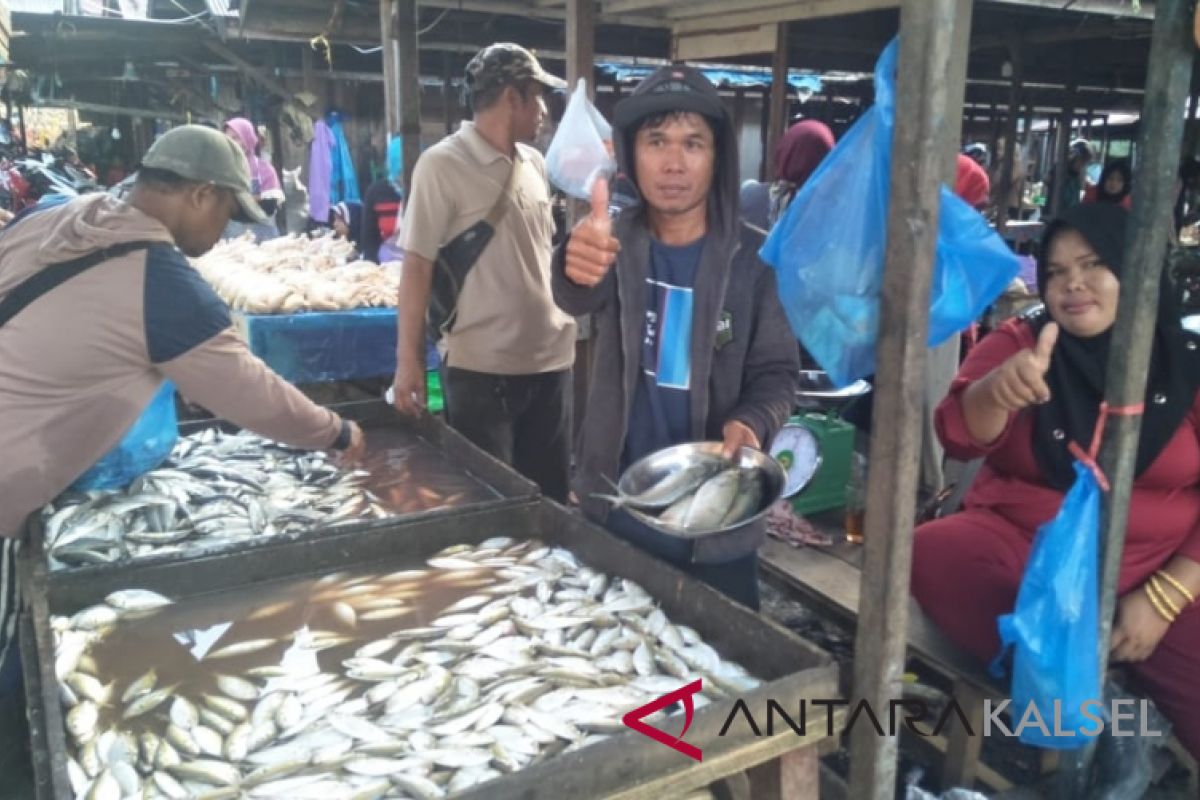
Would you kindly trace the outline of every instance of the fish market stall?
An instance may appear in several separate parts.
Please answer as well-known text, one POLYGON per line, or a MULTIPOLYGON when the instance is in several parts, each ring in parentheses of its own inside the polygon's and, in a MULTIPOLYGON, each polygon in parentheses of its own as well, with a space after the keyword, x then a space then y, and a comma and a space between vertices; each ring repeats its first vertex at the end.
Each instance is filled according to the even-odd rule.
POLYGON ((434 416, 413 420, 401 416, 381 401, 340 405, 338 412, 363 426, 369 444, 364 463, 345 469, 321 452, 293 450, 250 434, 228 430, 215 423, 185 424, 171 459, 121 491, 67 493, 28 520, 30 540, 38 542, 52 570, 102 570, 130 561, 190 559, 199 553, 232 552, 255 547, 274 538, 292 539, 323 535, 331 529, 354 531, 389 524, 397 518, 443 513, 529 499, 537 494, 536 486, 477 448, 434 416))
MULTIPOLYGON (((399 282, 399 264, 379 265, 356 258, 352 243, 329 236, 314 237, 291 235, 257 244, 248 236, 222 242, 192 263, 232 310, 234 324, 253 352, 287 380, 299 384, 392 376, 395 370, 396 332, 396 306, 399 282)), ((435 348, 427 348, 427 367, 434 370, 439 362, 435 348)))
MULTIPOLYGON (((350 310, 285 314, 252 314, 235 311, 233 317, 234 325, 254 353, 288 381, 298 384, 393 376, 396 368, 397 318, 395 310, 387 308, 362 308, 350 310)), ((426 350, 426 368, 434 371, 439 363, 437 351, 431 344, 426 350)))
MULTIPOLYGON (((838 668, 821 650, 550 502, 542 501, 395 523, 391 527, 264 544, 255 550, 94 571, 49 572, 35 545, 20 564, 32 602, 22 624, 31 646, 23 647, 40 798, 67 797, 97 788, 121 796, 150 782, 165 796, 252 797, 461 797, 475 800, 646 797, 687 791, 792 753, 810 756, 815 777, 815 744, 835 732, 811 719, 801 734, 777 719, 773 735, 757 731, 734 711, 737 700, 763 719, 769 699, 793 715, 802 701, 838 698, 838 668), (624 727, 623 715, 698 679, 701 683, 683 742, 702 751, 700 762, 624 727)), ((658 712, 646 725, 673 732, 685 727, 685 712, 658 712)))

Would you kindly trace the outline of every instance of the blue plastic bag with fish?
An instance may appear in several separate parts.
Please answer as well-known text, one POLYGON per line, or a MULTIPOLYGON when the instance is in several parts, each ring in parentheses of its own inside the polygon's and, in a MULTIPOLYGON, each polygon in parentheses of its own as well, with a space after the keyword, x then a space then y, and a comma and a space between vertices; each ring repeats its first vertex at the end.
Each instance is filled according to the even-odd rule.
MULTIPOLYGON (((855 123, 807 181, 772 230, 759 254, 776 272, 779 295, 794 333, 839 388, 875 373, 875 354, 883 276, 890 183, 898 40, 893 40, 882 53, 875 67, 875 104, 855 123)), ((1018 270, 1017 260, 979 214, 943 186, 935 271, 932 283, 928 343, 935 346, 970 325, 1004 289, 1018 270)))
POLYGON ((74 482, 70 488, 79 491, 123 488, 140 476, 160 465, 170 454, 178 438, 178 426, 175 402, 175 386, 169 381, 165 380, 146 408, 117 445, 74 482))
POLYGON ((1028 720, 1020 729, 1020 741, 1039 747, 1061 749, 1079 749, 1091 739, 1080 731, 1099 733, 1096 717, 1100 716, 1103 700, 1099 669, 1098 550, 1101 488, 1089 467, 1075 462, 1076 478, 1055 518, 1039 528, 1026 565, 1013 612, 998 618, 999 635, 1004 649, 992 666, 992 673, 1002 678, 1004 657, 1010 647, 1013 651, 1011 696, 1014 727, 1028 720), (1095 701, 1088 716, 1081 711, 1087 701, 1095 701), (1044 727, 1033 723, 1032 703, 1044 727), (1056 730, 1075 735, 1053 735, 1056 730))

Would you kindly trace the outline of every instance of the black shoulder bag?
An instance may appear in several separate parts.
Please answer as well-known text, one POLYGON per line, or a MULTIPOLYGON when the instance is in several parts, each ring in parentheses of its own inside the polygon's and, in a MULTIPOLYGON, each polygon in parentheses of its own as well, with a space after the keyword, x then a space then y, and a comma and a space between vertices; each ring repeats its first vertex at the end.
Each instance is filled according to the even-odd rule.
POLYGON ((508 207, 521 165, 520 160, 514 160, 513 167, 506 183, 486 216, 456 236, 439 250, 433 268, 430 295, 426 316, 427 330, 434 342, 438 341, 452 330, 456 320, 458 299, 467 276, 492 238, 508 207))

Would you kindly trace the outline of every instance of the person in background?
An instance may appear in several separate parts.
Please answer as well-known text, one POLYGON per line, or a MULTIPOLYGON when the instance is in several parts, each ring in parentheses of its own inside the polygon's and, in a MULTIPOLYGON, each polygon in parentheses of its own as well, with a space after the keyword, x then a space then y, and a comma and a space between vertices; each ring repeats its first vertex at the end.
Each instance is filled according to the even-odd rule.
POLYGON ((1186 158, 1182 162, 1178 173, 1179 177, 1177 197, 1174 209, 1174 227, 1176 231, 1193 224, 1200 218, 1200 160, 1193 158, 1186 158))
POLYGON ((1103 171, 1097 184, 1089 185, 1084 196, 1083 203, 1108 203, 1117 204, 1128 211, 1132 206, 1132 173, 1128 160, 1116 160, 1109 163, 1103 171))
POLYGON ((985 170, 977 161, 960 153, 957 157, 957 166, 955 186, 955 193, 962 199, 978 211, 983 212, 989 204, 990 200, 991 187, 990 180, 985 170))
POLYGON ((236 117, 226 121, 224 130, 241 148, 250 167, 252 192, 267 217, 266 221, 248 226, 234 221, 224 238, 233 238, 248 230, 253 231, 256 241, 260 242, 279 236, 279 231, 275 219, 275 214, 284 199, 282 187, 274 167, 269 161, 260 157, 260 141, 254 125, 246 118, 236 117))
POLYGON ((369 185, 364 197, 360 241, 363 258, 378 263, 400 260, 402 252, 390 241, 397 231, 397 225, 402 215, 404 198, 403 175, 402 138, 397 136, 389 141, 386 162, 387 176, 369 185))
MULTIPOLYGON (((129 430, 166 379, 172 381, 183 396, 242 427, 295 447, 338 451, 352 460, 362 456, 365 447, 361 429, 315 403, 256 359, 232 325, 228 308, 187 261, 212 249, 231 217, 255 224, 267 219, 253 199, 247 162, 240 148, 219 130, 191 124, 167 131, 146 153, 131 194, 124 200, 99 192, 29 213, 0 232, 0 302, 6 301, 55 264, 76 264, 81 270, 68 274, 0 324, 0 479, 0 617, 12 609, 12 546, 27 516, 48 503, 112 449, 129 430)), ((0 618, 0 666, 12 630, 11 620, 0 618)))
POLYGON ((990 162, 990 154, 987 146, 982 143, 977 142, 968 144, 963 150, 962 154, 971 159, 982 168, 986 170, 990 162))
POLYGON ((828 126, 818 120, 805 120, 792 125, 777 144, 775 155, 775 181, 769 184, 748 179, 741 187, 739 202, 743 220, 763 230, 769 230, 781 216, 797 193, 834 146, 834 137, 828 126))
MULTIPOLYGON (((1078 139, 1071 142, 1068 152, 1068 156, 1058 209, 1059 214, 1080 203, 1084 192, 1088 185, 1087 170, 1093 159, 1093 152, 1089 142, 1083 139, 1078 139)), ((1053 199, 1056 190, 1055 181, 1057 169, 1052 167, 1047 183, 1046 202, 1046 212, 1053 208, 1053 199)))
POLYGON ((742 220, 738 208, 737 139, 732 120, 715 87, 698 70, 680 65, 659 68, 616 106, 613 124, 618 167, 635 181, 644 203, 609 220, 606 185, 601 181, 593 197, 591 215, 579 223, 555 255, 554 298, 567 314, 594 314, 595 356, 577 454, 575 490, 587 517, 750 607, 757 607, 759 598, 756 551, 717 563, 696 564, 676 553, 678 539, 658 532, 595 496, 607 492, 628 466, 663 447, 694 441, 719 440, 730 457, 744 447, 765 450, 792 410, 799 369, 799 350, 777 294, 774 272, 757 257, 765 234, 742 220))
POLYGON ((484 47, 466 66, 465 82, 475 119, 421 154, 407 195, 402 242, 404 261, 398 303, 398 353, 394 391, 397 410, 412 416, 423 412, 426 396, 426 319, 434 263, 440 249, 486 216, 511 183, 503 216, 460 288, 455 325, 441 342, 445 355, 444 385, 449 423, 474 443, 536 482, 547 497, 566 502, 571 432, 571 401, 576 322, 557 308, 551 293, 552 215, 544 156, 524 142, 534 140, 546 117, 544 91, 564 89, 566 81, 546 73, 530 51, 509 42, 484 47))
MULTIPOLYGON (((1073 207, 1047 226, 1038 263, 1038 287, 1046 308, 1036 316, 1010 320, 974 347, 938 410, 938 430, 950 456, 962 460, 985 459, 960 512, 918 527, 914 542, 911 591, 924 610, 953 641, 986 663, 999 653, 996 617, 1012 612, 1037 528, 1055 517, 1074 478, 1071 442, 1087 448, 1093 437, 1104 394, 1112 328, 1117 314, 1129 215, 1120 205, 1101 203, 1073 207)), ((1112 638, 1112 661, 1127 662, 1138 685, 1170 719, 1176 735, 1193 756, 1200 756, 1200 682, 1200 610, 1194 602, 1200 588, 1200 339, 1183 329, 1169 280, 1161 281, 1141 430, 1118 585, 1118 603, 1112 638)))

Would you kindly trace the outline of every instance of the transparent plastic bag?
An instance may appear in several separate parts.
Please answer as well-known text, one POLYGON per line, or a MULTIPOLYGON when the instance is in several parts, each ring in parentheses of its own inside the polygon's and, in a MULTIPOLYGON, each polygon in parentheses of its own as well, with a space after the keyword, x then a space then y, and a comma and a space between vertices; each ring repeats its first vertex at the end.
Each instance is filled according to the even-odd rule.
MULTIPOLYGON (((893 39, 880 56, 874 72, 876 103, 855 123, 807 181, 772 230, 759 255, 776 270, 779 296, 794 333, 839 389, 874 373, 890 188, 898 42, 893 39)), ((942 186, 936 263, 931 290, 928 344, 933 347, 969 325, 999 295, 1017 273, 1018 261, 980 215, 942 186)))
POLYGON ((174 383, 165 381, 138 418, 117 445, 74 482, 70 488, 79 491, 123 488, 138 477, 160 465, 170 454, 178 438, 178 430, 174 383))
POLYGON ((598 177, 608 177, 617 170, 610 151, 612 135, 611 127, 587 97, 586 80, 580 79, 569 100, 562 119, 546 154, 547 169, 552 183, 567 194, 581 200, 589 200, 592 186, 598 177))

